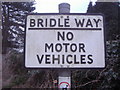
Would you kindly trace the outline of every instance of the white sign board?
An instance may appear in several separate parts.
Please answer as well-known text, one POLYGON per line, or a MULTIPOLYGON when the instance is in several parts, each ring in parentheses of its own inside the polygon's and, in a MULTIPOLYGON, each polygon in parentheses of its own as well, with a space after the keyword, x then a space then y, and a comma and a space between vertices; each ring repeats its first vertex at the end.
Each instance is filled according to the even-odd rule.
POLYGON ((105 59, 104 40, 104 35, 103 20, 103 16, 98 14, 94 15, 86 14, 36 14, 32 15, 28 15, 27 17, 26 24, 26 28, 25 47, 25 66, 28 68, 104 68, 105 66, 105 59))

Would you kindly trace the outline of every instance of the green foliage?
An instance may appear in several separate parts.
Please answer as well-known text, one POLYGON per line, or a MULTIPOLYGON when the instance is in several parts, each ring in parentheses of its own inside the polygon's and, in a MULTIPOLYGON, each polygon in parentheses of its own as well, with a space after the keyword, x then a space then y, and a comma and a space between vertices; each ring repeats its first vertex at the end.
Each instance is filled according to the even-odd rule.
POLYGON ((16 86, 23 85, 25 84, 28 78, 28 76, 26 75, 18 75, 14 76, 14 77, 9 85, 2 87, 5 88, 11 88, 16 86))
POLYGON ((22 85, 26 82, 29 77, 28 71, 24 66, 24 61, 23 56, 24 58, 23 53, 18 52, 18 51, 13 50, 11 51, 7 54, 7 56, 5 60, 6 64, 4 64, 8 66, 6 66, 7 70, 6 70, 3 75, 3 79, 4 77, 5 79, 4 74, 6 74, 5 72, 7 71, 8 72, 12 72, 10 73, 6 73, 9 74, 10 74, 8 79, 8 81, 10 77, 10 81, 9 84, 8 84, 5 86, 2 87, 6 88, 10 88, 18 85, 22 85))
POLYGON ((25 22, 25 18, 28 13, 30 13, 35 10, 35 7, 33 5, 36 3, 32 2, 3 2, 2 5, 2 32, 3 38, 2 45, 3 43, 2 48, 3 46, 2 50, 3 54, 6 54, 7 53, 7 49, 10 48, 19 48, 17 49, 23 48, 24 44, 23 45, 24 40, 25 22))
POLYGON ((116 35, 120 34, 120 32, 118 26, 120 26, 119 24, 120 24, 118 21, 119 21, 118 18, 119 20, 120 7, 118 2, 96 2, 96 3, 93 7, 90 1, 90 3, 87 11, 87 13, 102 13, 105 17, 105 25, 104 23, 105 27, 106 37, 107 40, 112 40, 110 39, 115 40, 116 40, 116 35))
POLYGON ((24 65, 24 57, 23 53, 21 53, 17 51, 13 50, 14 51, 11 51, 9 58, 8 56, 9 60, 9 69, 10 67, 12 71, 16 74, 20 74, 20 75, 27 72, 27 70, 24 65), (22 71, 22 72, 21 73, 21 71, 22 71))
POLYGON ((87 13, 91 13, 93 10, 92 2, 90 2, 88 6, 88 8, 87 13))
POLYGON ((14 79, 12 83, 14 85, 24 84, 28 78, 28 76, 26 75, 20 75, 22 76, 19 75, 15 77, 14 78, 14 79))
POLYGON ((106 59, 107 69, 104 73, 103 71, 103 79, 100 87, 103 89, 115 89, 120 88, 119 83, 120 85, 120 77, 119 79, 120 75, 120 53, 119 55, 120 47, 119 49, 120 41, 118 40, 114 40, 112 41, 107 41, 107 58, 106 59))

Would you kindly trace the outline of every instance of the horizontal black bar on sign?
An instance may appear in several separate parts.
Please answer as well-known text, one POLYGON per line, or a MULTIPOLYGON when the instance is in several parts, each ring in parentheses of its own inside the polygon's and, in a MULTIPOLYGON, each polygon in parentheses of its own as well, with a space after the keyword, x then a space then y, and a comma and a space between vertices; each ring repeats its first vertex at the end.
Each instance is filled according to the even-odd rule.
POLYGON ((28 30, 103 30, 100 28, 28 28, 28 30))

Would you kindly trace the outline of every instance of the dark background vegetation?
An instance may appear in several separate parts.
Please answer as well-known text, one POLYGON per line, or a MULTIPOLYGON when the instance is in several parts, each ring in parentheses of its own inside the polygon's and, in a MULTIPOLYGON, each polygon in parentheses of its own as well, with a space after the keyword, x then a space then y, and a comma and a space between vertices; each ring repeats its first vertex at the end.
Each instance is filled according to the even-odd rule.
MULTIPOLYGON (((35 2, 17 3, 19 2, 3 2, 2 5, 2 31, 3 39, 2 44, 3 50, 2 48, 3 58, 2 64, 3 72, 2 78, 3 80, 3 88, 57 88, 57 83, 56 81, 58 76, 56 70, 50 69, 49 70, 43 69, 45 70, 40 69, 34 70, 30 69, 26 69, 24 66, 24 46, 25 18, 27 14, 31 13, 35 10, 34 6, 35 2)), ((93 6, 91 1, 88 6, 88 9, 86 13, 101 13, 104 15, 105 19, 105 35, 106 39, 105 43, 106 49, 106 67, 103 69, 85 69, 71 70, 72 74, 72 88, 79 88, 82 90, 87 90, 85 89, 94 90, 119 90, 120 88, 120 28, 119 30, 120 22, 119 24, 120 18, 119 19, 120 11, 120 3, 118 2, 98 2, 93 6)))

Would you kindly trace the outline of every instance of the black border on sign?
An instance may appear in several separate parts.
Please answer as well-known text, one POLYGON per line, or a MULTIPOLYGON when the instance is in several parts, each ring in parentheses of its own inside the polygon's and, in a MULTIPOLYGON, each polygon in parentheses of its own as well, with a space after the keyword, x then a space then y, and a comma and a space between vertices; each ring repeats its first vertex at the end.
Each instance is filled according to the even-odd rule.
POLYGON ((58 69, 56 70, 61 69, 71 70, 75 69, 77 70, 78 69, 102 69, 106 68, 106 32, 105 28, 106 30, 105 25, 105 18, 103 14, 101 13, 32 13, 27 15, 26 14, 25 23, 25 29, 24 42, 24 67, 28 69, 54 69, 54 70, 58 69), (27 16, 29 16, 30 15, 94 15, 92 16, 96 15, 94 16, 99 15, 101 15, 103 18, 103 32, 104 38, 103 36, 104 40, 104 51, 105 49, 104 54, 105 58, 104 56, 105 60, 105 66, 103 67, 86 67, 88 68, 83 67, 77 68, 79 67, 75 67, 71 68, 73 67, 65 68, 61 68, 55 67, 57 68, 53 67, 48 67, 50 68, 46 67, 26 67, 25 63, 26 65, 25 56, 26 48, 25 50, 26 46, 26 36, 27 22, 27 16))

